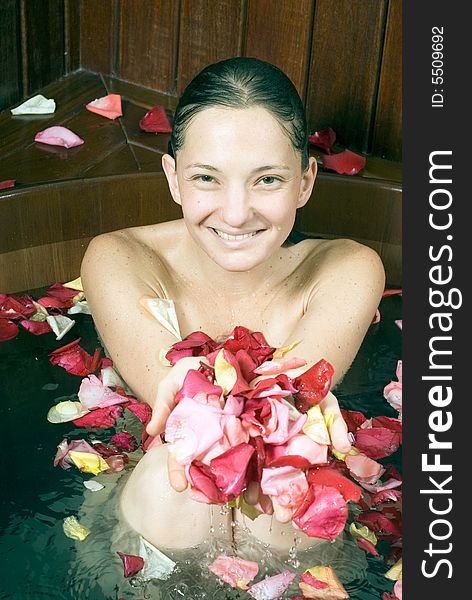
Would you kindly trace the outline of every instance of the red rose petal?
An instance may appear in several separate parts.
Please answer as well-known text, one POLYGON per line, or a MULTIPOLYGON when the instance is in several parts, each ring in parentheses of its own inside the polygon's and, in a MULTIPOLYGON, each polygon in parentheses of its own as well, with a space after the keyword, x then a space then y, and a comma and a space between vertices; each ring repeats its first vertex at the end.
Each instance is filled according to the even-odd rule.
POLYGON ((320 148, 329 155, 336 140, 336 133, 330 126, 324 129, 313 134, 309 136, 309 143, 320 148))
POLYGON ((8 319, 0 318, 0 342, 5 342, 15 338, 19 332, 18 326, 14 323, 8 319))
POLYGON ((335 469, 328 467, 316 467, 309 470, 307 474, 307 480, 309 484, 316 483, 314 484, 329 486, 333 487, 341 493, 347 503, 347 501, 359 502, 362 491, 360 487, 352 481, 344 476, 335 469))
POLYGON ((0 182, 0 190, 3 189, 13 188, 15 185, 16 184, 16 180, 12 179, 8 180, 5 180, 0 182))
POLYGON ((374 545, 369 541, 363 538, 356 538, 356 541, 359 547, 374 556, 379 556, 379 554, 374 545))
POLYGON ((97 348, 92 356, 79 346, 80 338, 50 353, 49 358, 51 364, 61 366, 69 373, 82 376, 85 376, 95 372, 99 368, 101 349, 97 348))
POLYGON ((21 320, 20 323, 29 333, 36 335, 42 335, 51 332, 52 330, 48 322, 46 321, 41 322, 29 320, 21 320))
POLYGON ((358 429, 355 435, 355 447, 367 456, 375 460, 383 458, 390 455, 396 451, 399 447, 401 439, 400 433, 383 427, 370 427, 372 428, 358 429))
POLYGON ((247 488, 247 471, 249 462, 255 451, 252 445, 243 442, 232 448, 210 461, 210 470, 214 477, 217 487, 225 494, 237 497, 241 492, 247 488))
POLYGON ((124 576, 127 577, 134 575, 143 569, 144 565, 144 560, 141 556, 131 555, 125 554, 121 552, 117 552, 123 562, 124 570, 124 576))
POLYGON ((325 169, 332 170, 340 174, 355 175, 361 171, 365 166, 366 162, 366 158, 355 153, 349 150, 344 150, 343 152, 327 156, 323 156, 323 165, 325 169))
POLYGON ((97 409, 92 411, 79 418, 72 421, 77 427, 86 427, 93 428, 97 427, 104 428, 109 428, 115 426, 115 419, 121 415, 122 407, 117 405, 97 409))
POLYGON ((172 133, 172 127, 163 106, 155 106, 148 111, 139 123, 141 130, 151 133, 172 133))
POLYGON ((298 410, 305 412, 312 406, 318 404, 327 394, 330 388, 334 370, 331 364, 325 360, 322 359, 294 380, 294 384, 298 391, 295 396, 295 403, 298 410))

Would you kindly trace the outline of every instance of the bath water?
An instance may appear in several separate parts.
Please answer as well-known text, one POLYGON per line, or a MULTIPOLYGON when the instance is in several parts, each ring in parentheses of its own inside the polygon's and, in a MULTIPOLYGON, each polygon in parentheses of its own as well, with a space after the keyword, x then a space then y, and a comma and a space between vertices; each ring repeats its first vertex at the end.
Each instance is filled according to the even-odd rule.
MULTIPOLYGON (((139 576, 125 580, 121 561, 109 547, 116 520, 110 502, 100 502, 100 492, 89 492, 83 485, 85 475, 73 467, 67 471, 52 466, 57 447, 62 439, 109 439, 113 431, 76 429, 72 424, 50 424, 46 418, 49 408, 63 398, 75 398, 81 379, 48 362, 48 353, 80 337, 82 346, 90 353, 99 345, 91 316, 73 315, 76 324, 60 342, 51 334, 35 336, 23 330, 14 340, 0 344, 0 415, 2 451, 2 492, 0 499, 0 599, 17 600, 75 600, 188 599, 217 600, 249 598, 248 593, 231 589, 206 570, 206 564, 219 553, 232 550, 209 533, 209 539, 199 548, 172 554, 178 565, 167 581, 142 582, 139 576), (68 515, 79 515, 93 531, 84 542, 73 541, 64 535, 61 522, 68 515)), ((353 600, 372 600, 382 598, 383 591, 392 591, 393 583, 385 578, 386 564, 360 550, 348 533, 331 542, 324 542, 313 550, 301 552, 296 549, 296 539, 289 556, 281 557, 248 536, 242 526, 233 526, 246 556, 258 561, 262 573, 274 574, 286 569, 301 571, 316 564, 329 564, 334 568, 353 600)), ((343 407, 364 412, 368 417, 377 415, 398 416, 382 396, 383 387, 395 377, 396 362, 401 356, 401 332, 393 321, 401 317, 401 297, 392 296, 381 300, 381 322, 371 326, 356 360, 335 392, 343 407)), ((400 452, 381 461, 392 463, 400 470, 401 460, 400 452)), ((286 598, 299 591, 295 585, 286 598)))

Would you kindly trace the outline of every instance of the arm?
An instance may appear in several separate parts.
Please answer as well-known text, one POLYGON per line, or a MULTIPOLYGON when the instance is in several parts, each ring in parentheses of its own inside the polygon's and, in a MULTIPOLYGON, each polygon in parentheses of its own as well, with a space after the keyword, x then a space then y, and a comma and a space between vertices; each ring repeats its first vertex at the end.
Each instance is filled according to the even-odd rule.
MULTIPOLYGON (((302 340, 287 356, 300 356, 308 361, 308 366, 300 369, 300 374, 323 357, 334 366, 333 388, 342 379, 355 357, 374 316, 384 289, 385 279, 383 266, 377 253, 366 246, 347 240, 324 243, 310 259, 312 270, 317 273, 316 277, 307 288, 304 314, 287 341, 302 340)), ((333 444, 340 452, 347 452, 350 447, 347 437, 345 425, 341 415, 337 401, 333 394, 329 393, 320 405, 324 413, 334 412, 335 418, 331 431, 333 444)))

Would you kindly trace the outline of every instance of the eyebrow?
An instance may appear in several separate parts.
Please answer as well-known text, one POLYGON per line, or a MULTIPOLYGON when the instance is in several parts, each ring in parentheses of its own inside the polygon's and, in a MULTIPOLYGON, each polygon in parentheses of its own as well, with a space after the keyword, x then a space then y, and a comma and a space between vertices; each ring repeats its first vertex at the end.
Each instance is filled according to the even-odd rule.
MULTIPOLYGON (((251 174, 254 174, 266 171, 277 170, 290 171, 290 167, 283 165, 263 165, 265 166, 258 167, 251 172, 251 174)), ((221 172, 217 168, 212 165, 200 163, 191 163, 185 167, 185 169, 196 168, 208 170, 214 172, 221 172)))

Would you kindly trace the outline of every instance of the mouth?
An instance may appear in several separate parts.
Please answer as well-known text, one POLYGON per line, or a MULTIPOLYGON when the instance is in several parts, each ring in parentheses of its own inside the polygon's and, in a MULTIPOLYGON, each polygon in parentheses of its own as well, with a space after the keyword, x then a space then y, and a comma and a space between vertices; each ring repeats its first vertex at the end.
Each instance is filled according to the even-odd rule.
POLYGON ((236 241, 236 242, 245 240, 251 238, 255 236, 263 230, 258 230, 242 234, 236 235, 229 234, 221 230, 213 228, 210 228, 217 236, 224 240, 229 241, 236 241))

